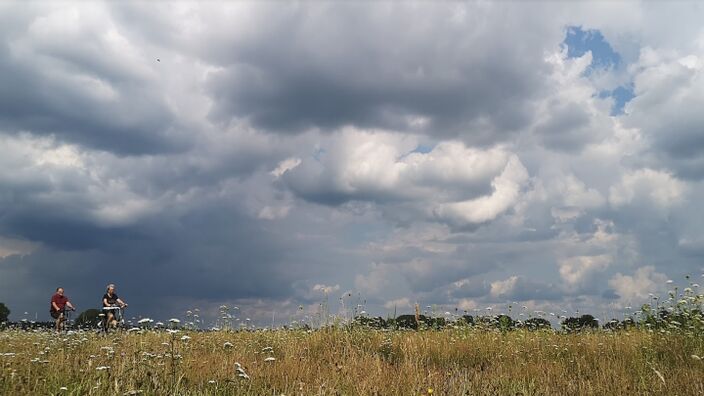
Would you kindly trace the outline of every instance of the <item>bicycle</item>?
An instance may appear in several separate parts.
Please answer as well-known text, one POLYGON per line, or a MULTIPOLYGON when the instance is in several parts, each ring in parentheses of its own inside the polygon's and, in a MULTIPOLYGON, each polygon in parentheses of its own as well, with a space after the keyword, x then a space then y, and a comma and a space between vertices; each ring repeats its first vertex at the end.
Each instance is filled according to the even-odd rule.
POLYGON ((124 327, 124 312, 125 307, 115 306, 111 306, 102 308, 103 312, 101 315, 103 315, 101 329, 104 333, 108 333, 112 323, 115 323, 114 328, 117 329, 124 327), (112 320, 108 323, 108 313, 112 313, 112 320))

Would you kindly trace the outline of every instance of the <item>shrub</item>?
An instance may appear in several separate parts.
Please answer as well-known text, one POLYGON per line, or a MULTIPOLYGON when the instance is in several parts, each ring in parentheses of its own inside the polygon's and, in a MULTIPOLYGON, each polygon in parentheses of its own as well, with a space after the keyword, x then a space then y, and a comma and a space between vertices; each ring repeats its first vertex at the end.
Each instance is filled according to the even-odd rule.
POLYGON ((75 322, 78 327, 96 327, 99 319, 100 310, 96 309, 87 309, 79 314, 75 322))
POLYGON ((11 311, 9 309, 5 304, 0 302, 0 323, 7 322, 11 311))

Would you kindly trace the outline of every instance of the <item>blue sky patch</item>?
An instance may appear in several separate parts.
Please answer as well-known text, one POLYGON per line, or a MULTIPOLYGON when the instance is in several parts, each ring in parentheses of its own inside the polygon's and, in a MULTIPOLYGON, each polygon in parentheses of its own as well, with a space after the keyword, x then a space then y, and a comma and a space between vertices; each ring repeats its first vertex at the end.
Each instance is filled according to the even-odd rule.
POLYGON ((599 30, 583 30, 581 26, 572 26, 567 28, 566 35, 563 44, 567 46, 569 58, 577 58, 583 56, 586 52, 591 51, 592 55, 592 62, 587 72, 588 74, 595 69, 601 69, 613 67, 617 67, 621 62, 621 57, 611 46, 605 39, 599 30))
MULTIPOLYGON (((588 76, 595 70, 600 69, 614 69, 621 66, 622 60, 621 56, 617 53, 605 39, 599 30, 591 29, 585 30, 580 26, 569 26, 566 31, 566 35, 562 45, 567 45, 567 56, 570 58, 577 58, 583 56, 586 52, 591 51, 592 55, 592 61, 584 74, 588 76)), ((634 97, 634 93, 632 84, 626 84, 618 87, 612 90, 607 90, 599 92, 599 97, 603 98, 610 97, 615 101, 611 111, 612 116, 623 114, 624 105, 634 97)))

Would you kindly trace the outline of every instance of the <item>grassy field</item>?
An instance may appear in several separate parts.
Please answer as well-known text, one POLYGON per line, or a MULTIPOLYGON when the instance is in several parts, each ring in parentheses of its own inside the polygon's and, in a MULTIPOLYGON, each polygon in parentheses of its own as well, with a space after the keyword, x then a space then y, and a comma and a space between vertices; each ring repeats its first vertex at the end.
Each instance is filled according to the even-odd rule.
POLYGON ((599 331, 575 334, 522 330, 502 332, 463 327, 432 331, 383 331, 367 329, 288 330, 245 332, 127 332, 102 336, 87 331, 58 336, 48 332, 0 331, 0 395, 128 395, 132 394, 229 395, 615 395, 687 395, 704 394, 704 340, 700 337, 674 334, 660 334, 639 330, 612 332, 599 331))

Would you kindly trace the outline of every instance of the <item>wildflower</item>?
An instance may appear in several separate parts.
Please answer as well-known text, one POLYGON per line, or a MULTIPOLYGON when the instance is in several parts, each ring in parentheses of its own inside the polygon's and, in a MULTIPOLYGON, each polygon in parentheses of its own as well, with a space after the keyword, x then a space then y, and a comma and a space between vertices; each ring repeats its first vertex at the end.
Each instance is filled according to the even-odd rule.
POLYGON ((239 362, 235 362, 235 369, 238 374, 238 377, 249 380, 250 378, 247 374, 242 366, 239 362))
POLYGON ((176 318, 173 318, 169 319, 169 322, 175 324, 179 324, 180 322, 180 320, 176 318))
POLYGON ((100 366, 96 367, 97 372, 98 371, 102 371, 109 370, 110 368, 110 366, 100 366))
POLYGON ((228 341, 229 342, 225 342, 223 345, 224 348, 229 349, 227 348, 232 348, 233 346, 233 344, 232 343, 228 341))
POLYGON ((214 384, 217 382, 214 380, 210 380, 209 379, 208 384, 214 384))
POLYGON ((138 321, 138 324, 143 324, 152 323, 153 321, 152 319, 148 318, 143 318, 138 321))
POLYGON ((59 390, 62 391, 67 391, 68 389, 67 387, 63 386, 64 387, 60 387, 59 390))
POLYGON ((264 359, 264 362, 272 362, 276 360, 274 357, 268 357, 264 359))
POLYGON ((191 339, 192 338, 187 335, 185 335, 181 337, 182 342, 183 341, 187 341, 191 339))
POLYGON ((428 388, 427 390, 427 394, 430 395, 433 393, 433 389, 432 388, 428 388))

